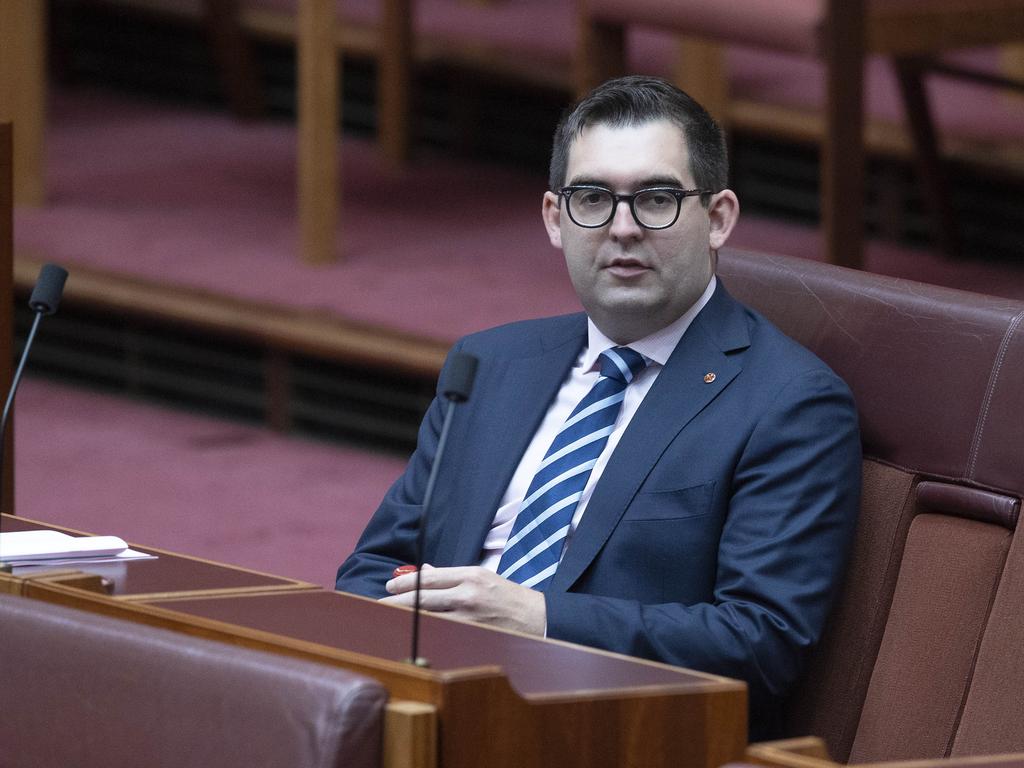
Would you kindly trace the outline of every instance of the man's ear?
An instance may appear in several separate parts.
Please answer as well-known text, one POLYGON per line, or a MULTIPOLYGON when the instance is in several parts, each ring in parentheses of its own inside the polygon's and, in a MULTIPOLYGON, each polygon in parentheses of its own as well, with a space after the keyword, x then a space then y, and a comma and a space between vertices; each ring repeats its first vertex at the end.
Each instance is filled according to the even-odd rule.
POLYGON ((739 213, 739 204, 735 193, 728 188, 712 196, 708 211, 710 223, 709 243, 711 250, 716 251, 725 244, 738 219, 739 213))
POLYGON ((542 209, 542 216, 551 244, 556 248, 561 249, 562 245, 561 238, 561 218, 560 197, 549 191, 544 194, 542 209))

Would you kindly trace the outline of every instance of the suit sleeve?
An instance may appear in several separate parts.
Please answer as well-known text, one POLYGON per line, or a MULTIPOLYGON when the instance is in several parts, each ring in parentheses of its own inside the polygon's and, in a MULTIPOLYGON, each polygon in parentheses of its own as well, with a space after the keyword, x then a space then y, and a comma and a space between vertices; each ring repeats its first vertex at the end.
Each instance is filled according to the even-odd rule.
MULTIPOLYGON (((384 585, 391 577, 395 566, 417 562, 417 541, 422 512, 423 496, 436 451, 444 416, 445 402, 437 391, 420 425, 416 448, 404 472, 390 488, 361 536, 354 551, 339 567, 336 578, 336 589, 375 598, 387 596, 384 585)), ((454 347, 444 365, 439 381, 443 379, 452 354, 460 349, 461 344, 454 347)))
POLYGON ((747 681, 754 713, 763 710, 788 691, 800 673, 807 650, 817 642, 846 563, 859 503, 861 460, 857 418, 848 387, 828 370, 814 370, 801 375, 784 386, 754 427, 733 470, 726 518, 720 541, 713 601, 696 604, 645 604, 639 601, 570 592, 546 595, 548 636, 658 660, 747 681))

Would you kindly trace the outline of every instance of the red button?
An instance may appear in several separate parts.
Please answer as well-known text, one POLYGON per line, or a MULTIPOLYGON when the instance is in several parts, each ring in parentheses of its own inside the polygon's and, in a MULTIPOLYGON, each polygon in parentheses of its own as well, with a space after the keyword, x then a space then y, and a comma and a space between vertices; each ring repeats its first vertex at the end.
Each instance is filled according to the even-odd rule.
POLYGON ((417 566, 411 564, 407 564, 396 567, 393 572, 392 577, 395 578, 405 574, 417 572, 417 566))

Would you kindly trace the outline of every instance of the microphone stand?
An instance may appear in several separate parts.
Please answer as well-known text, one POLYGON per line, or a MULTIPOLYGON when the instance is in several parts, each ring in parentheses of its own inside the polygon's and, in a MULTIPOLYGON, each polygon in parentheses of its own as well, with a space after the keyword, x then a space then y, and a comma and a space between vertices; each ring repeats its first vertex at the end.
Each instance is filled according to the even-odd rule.
POLYGON ((25 343, 24 352, 17 367, 3 411, 2 420, 0 420, 0 474, 5 470, 4 457, 6 445, 6 432, 9 414, 27 361, 27 352, 31 347, 43 314, 37 312, 34 319, 25 343))
POLYGON ((448 403, 437 447, 424 493, 420 525, 417 537, 416 562, 416 579, 413 610, 411 652, 407 662, 420 667, 430 667, 429 661, 418 654, 420 629, 421 603, 421 584, 428 519, 435 483, 444 453, 449 431, 457 404, 468 399, 475 376, 478 361, 476 357, 463 353, 454 353, 449 363, 446 382, 442 384, 441 390, 448 403))
MULTIPOLYGON (((57 311, 68 274, 63 268, 52 264, 46 264, 42 268, 38 279, 29 300, 29 306, 36 313, 26 341, 0 420, 0 488, 2 488, 6 468, 5 455, 7 428, 9 416, 26 363, 41 320, 44 315, 52 315, 57 311)), ((0 553, 0 571, 11 573, 11 566, 2 561, 2 553, 0 553)))
MULTIPOLYGON (((438 468, 441 462, 435 461, 432 465, 424 495, 423 510, 417 540, 417 564, 413 614, 410 662, 416 666, 429 667, 429 662, 418 654, 421 607, 420 603, 422 574, 426 533, 427 514, 430 508, 438 468)), ((457 403, 452 399, 448 404, 435 456, 442 456, 457 403)))

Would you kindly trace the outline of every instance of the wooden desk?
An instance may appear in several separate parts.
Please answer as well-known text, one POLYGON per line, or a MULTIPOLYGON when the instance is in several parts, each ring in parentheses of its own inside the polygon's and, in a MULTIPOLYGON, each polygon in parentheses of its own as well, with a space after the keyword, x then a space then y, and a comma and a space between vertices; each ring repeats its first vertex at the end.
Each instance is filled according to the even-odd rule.
MULTIPOLYGON (((392 697, 432 704, 438 711, 439 764, 444 768, 547 766, 596 768, 628 765, 685 768, 712 768, 742 757, 746 741, 746 688, 736 681, 578 646, 431 616, 423 616, 421 652, 432 664, 426 669, 407 664, 411 611, 359 597, 318 589, 282 589, 244 593, 181 591, 169 588, 130 600, 126 594, 110 596, 43 579, 28 583, 17 575, 0 577, 0 589, 17 585, 25 596, 212 639, 342 667, 374 677, 386 685, 392 697)), ((176 568, 191 569, 196 560, 163 554, 171 576, 176 568)), ((142 561, 130 565, 134 572, 161 561, 142 561)), ((4 518, 4 530, 14 530, 10 518, 4 518)))

